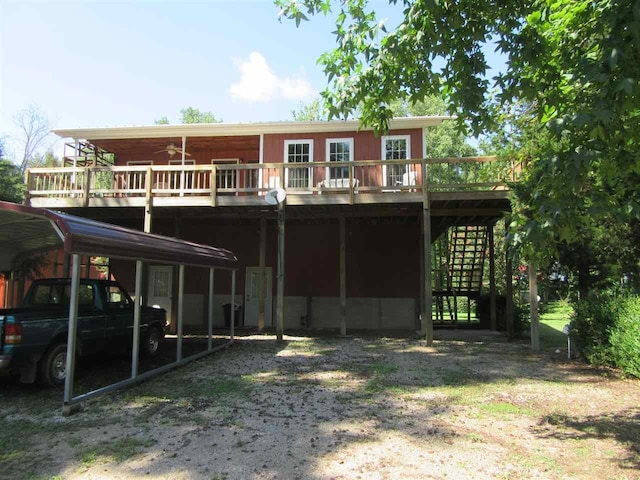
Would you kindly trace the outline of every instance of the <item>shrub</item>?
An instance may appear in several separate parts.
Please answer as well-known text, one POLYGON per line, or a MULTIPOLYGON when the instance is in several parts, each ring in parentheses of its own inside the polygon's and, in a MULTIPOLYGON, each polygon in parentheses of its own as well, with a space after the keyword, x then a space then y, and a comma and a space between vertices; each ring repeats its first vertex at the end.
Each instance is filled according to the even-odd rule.
POLYGON ((617 320, 611 331, 610 340, 613 358, 616 366, 622 369, 624 373, 640 378, 640 296, 628 297, 621 306, 617 320))
POLYGON ((640 297, 617 294, 612 292, 597 292, 578 302, 574 307, 574 312, 571 319, 571 335, 576 347, 591 364, 614 366, 621 368, 624 373, 640 377, 640 297))

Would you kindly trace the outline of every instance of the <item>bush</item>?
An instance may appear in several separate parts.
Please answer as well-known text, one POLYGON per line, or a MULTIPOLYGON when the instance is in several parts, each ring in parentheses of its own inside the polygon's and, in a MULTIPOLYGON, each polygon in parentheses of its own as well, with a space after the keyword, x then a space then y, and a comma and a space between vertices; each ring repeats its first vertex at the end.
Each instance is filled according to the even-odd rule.
POLYGON ((620 309, 620 314, 611 332, 610 340, 614 362, 620 368, 627 374, 640 378, 640 296, 626 298, 620 309))
POLYGON ((622 369, 624 373, 640 377, 640 297, 616 294, 611 292, 598 292, 578 302, 574 307, 574 312, 571 319, 571 335, 576 347, 591 364, 598 365, 615 366, 622 369))

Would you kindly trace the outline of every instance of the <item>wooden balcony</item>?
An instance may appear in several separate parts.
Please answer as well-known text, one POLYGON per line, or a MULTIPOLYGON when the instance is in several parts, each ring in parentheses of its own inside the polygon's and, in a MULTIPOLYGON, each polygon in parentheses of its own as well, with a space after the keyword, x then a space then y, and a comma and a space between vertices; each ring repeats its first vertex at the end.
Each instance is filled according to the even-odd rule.
POLYGON ((31 168, 26 173, 27 200, 30 205, 48 208, 109 207, 141 207, 151 200, 155 206, 177 207, 264 206, 264 194, 272 188, 281 187, 287 191, 287 205, 340 205, 424 202, 427 191, 433 199, 507 198, 508 182, 516 181, 519 170, 494 157, 464 157, 454 158, 336 162, 191 165, 173 165, 43 168, 31 168))

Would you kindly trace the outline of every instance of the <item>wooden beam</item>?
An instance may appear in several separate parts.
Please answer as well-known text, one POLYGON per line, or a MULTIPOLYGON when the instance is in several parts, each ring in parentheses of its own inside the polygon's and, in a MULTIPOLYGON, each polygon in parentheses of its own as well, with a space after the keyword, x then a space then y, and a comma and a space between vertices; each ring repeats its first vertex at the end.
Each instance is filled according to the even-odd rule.
POLYGON ((265 282, 266 247, 266 219, 261 217, 260 222, 259 245, 259 265, 260 269, 259 274, 260 274, 259 289, 259 307, 258 330, 260 332, 264 331, 265 317, 265 291, 266 287, 265 282))
POLYGON ((276 327, 277 341, 283 341, 284 320, 284 287, 285 265, 285 201, 278 205, 278 230, 277 283, 276 327))
POLYGON ((424 281, 424 306, 422 314, 421 330, 421 334, 425 339, 428 346, 433 345, 433 329, 432 306, 433 298, 432 285, 431 230, 431 225, 430 194, 428 190, 427 165, 423 160, 422 167, 422 174, 423 186, 422 190, 423 202, 423 241, 424 271, 423 275, 424 281))
POLYGON ((339 261, 340 283, 340 310, 341 314, 340 323, 340 332, 341 336, 346 336, 347 317, 346 310, 346 221, 344 217, 339 217, 339 236, 340 248, 339 261))
MULTIPOLYGON (((508 243, 505 238, 505 279, 506 283, 505 294, 506 298, 505 313, 506 319, 507 339, 510 341, 514 340, 515 335, 514 328, 514 324, 513 293, 513 266, 511 256, 509 250, 508 243)), ((505 218, 505 232, 508 231, 509 220, 505 218)))
POLYGON ((530 293, 531 335, 531 347, 533 351, 540 351, 538 304, 538 296, 537 279, 535 262, 531 261, 528 268, 529 285, 530 293))
POLYGON ((498 328, 497 323, 496 300, 495 264, 495 256, 494 233, 494 226, 490 225, 488 228, 489 256, 489 265, 490 287, 490 327, 492 331, 497 331, 498 328))

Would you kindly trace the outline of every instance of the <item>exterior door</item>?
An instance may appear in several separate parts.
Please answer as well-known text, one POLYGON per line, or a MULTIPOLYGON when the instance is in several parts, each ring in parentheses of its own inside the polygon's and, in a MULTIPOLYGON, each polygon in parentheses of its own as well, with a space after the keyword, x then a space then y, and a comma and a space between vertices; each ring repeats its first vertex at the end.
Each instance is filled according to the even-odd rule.
MULTIPOLYGON (((245 326, 258 326, 260 307, 260 267, 247 267, 246 271, 245 290, 244 321, 245 326)), ((272 267, 265 267, 264 271, 265 287, 265 311, 264 326, 268 327, 272 326, 272 267)))
POLYGON ((166 310, 167 314, 167 318, 170 324, 174 323, 171 317, 172 305, 172 289, 173 267, 169 266, 149 266, 148 298, 148 305, 152 306, 156 305, 166 310))

